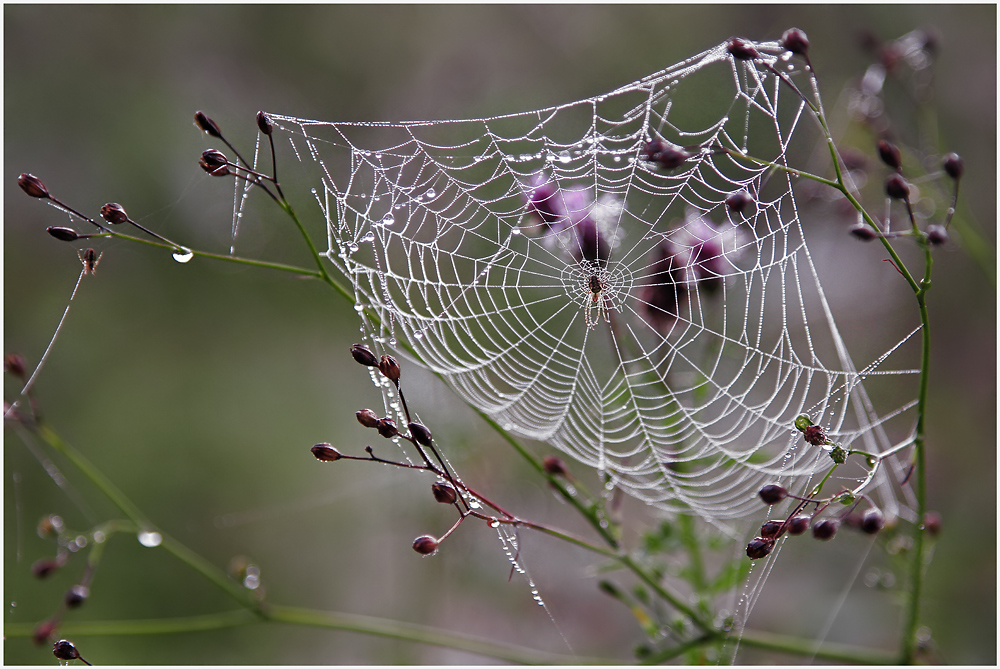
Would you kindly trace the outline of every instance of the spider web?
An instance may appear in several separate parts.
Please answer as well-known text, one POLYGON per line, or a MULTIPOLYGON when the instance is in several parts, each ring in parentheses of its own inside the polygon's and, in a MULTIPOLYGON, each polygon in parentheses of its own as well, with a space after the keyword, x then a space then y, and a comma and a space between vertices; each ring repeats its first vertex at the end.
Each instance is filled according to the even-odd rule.
MULTIPOLYGON (((514 434, 545 442, 602 473, 607 483, 662 509, 696 514, 714 523, 760 510, 756 492, 764 483, 802 484, 831 465, 827 451, 807 444, 793 428, 795 416, 806 413, 843 447, 882 454, 892 447, 889 423, 897 423, 895 439, 909 436, 914 401, 878 410, 862 382, 912 373, 916 370, 884 370, 881 364, 917 331, 904 332, 887 352, 859 368, 853 363, 820 280, 789 172, 735 157, 733 151, 784 166, 816 146, 818 135, 808 107, 765 63, 780 69, 803 90, 813 90, 809 75, 775 42, 754 44, 762 57, 755 62, 734 60, 723 45, 604 95, 536 111, 480 119, 389 123, 334 123, 271 115, 302 162, 315 164, 321 184, 313 191, 328 223, 328 260, 351 282, 366 329, 378 349, 411 357, 443 377, 460 396, 514 434), (656 161, 650 145, 685 150, 688 159, 673 167, 656 161), (744 208, 726 206, 726 199, 742 190, 751 197, 744 208)), ((901 479, 903 464, 888 461, 868 483, 887 515, 910 515, 891 481, 901 479)), ((852 488, 866 475, 860 467, 842 474, 852 488)))

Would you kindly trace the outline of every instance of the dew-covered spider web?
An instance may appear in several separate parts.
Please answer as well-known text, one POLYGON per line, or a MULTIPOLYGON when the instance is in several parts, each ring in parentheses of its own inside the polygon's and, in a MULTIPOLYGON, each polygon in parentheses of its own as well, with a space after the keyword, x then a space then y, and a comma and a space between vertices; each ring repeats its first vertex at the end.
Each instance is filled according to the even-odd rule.
MULTIPOLYGON (((302 162, 316 166, 316 197, 328 226, 327 258, 352 285, 370 340, 379 351, 411 358, 437 373, 465 400, 514 434, 547 443, 600 472, 609 484, 664 510, 692 513, 716 523, 760 510, 756 492, 766 483, 801 484, 832 465, 828 451, 806 443, 792 425, 797 415, 807 414, 844 448, 883 454, 910 436, 915 394, 912 325, 901 325, 895 344, 873 359, 853 362, 851 337, 838 329, 808 238, 822 222, 807 220, 795 198, 801 184, 785 168, 818 153, 831 162, 813 113, 791 84, 813 100, 809 72, 774 42, 755 44, 761 58, 736 61, 722 45, 609 93, 541 110, 480 119, 389 123, 340 123, 271 116, 302 162), (888 379, 909 389, 889 406, 878 406, 865 387, 888 379)), ((906 461, 882 463, 868 485, 887 515, 910 515, 893 482, 904 478, 906 461)), ((856 487, 865 469, 837 472, 845 487, 856 487)))

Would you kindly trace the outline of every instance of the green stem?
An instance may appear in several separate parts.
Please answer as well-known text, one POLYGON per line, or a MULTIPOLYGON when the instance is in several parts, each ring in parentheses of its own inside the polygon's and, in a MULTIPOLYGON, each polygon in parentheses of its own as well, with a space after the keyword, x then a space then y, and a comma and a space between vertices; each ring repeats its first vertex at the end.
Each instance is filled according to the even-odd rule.
POLYGON ((757 631, 746 630, 738 637, 740 645, 782 652, 802 657, 810 657, 844 663, 867 665, 892 665, 897 663, 897 655, 893 652, 863 649, 826 642, 817 647, 815 641, 757 631))

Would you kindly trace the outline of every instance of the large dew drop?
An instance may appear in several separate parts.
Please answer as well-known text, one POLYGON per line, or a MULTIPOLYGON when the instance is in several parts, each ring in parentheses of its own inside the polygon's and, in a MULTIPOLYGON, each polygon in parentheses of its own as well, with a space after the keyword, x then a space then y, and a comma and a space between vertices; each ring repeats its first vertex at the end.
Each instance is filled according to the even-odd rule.
POLYGON ((173 259, 179 263, 187 263, 192 259, 194 254, 191 250, 182 248, 172 254, 173 259))
POLYGON ((160 545, 162 541, 162 537, 158 532, 152 531, 143 531, 138 533, 137 537, 139 542, 144 546, 149 547, 155 547, 160 545))

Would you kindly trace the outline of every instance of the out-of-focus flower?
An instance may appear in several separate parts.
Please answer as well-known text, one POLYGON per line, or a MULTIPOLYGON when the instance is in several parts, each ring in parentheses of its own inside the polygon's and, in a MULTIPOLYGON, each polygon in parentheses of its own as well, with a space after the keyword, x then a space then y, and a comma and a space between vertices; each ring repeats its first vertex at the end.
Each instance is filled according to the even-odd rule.
POLYGON ((622 210, 622 202, 613 195, 604 195, 595 199, 591 189, 577 186, 560 188, 555 179, 539 171, 534 175, 529 183, 531 189, 526 198, 527 211, 543 229, 545 243, 565 249, 570 255, 579 261, 606 262, 613 247, 618 220, 622 210))

